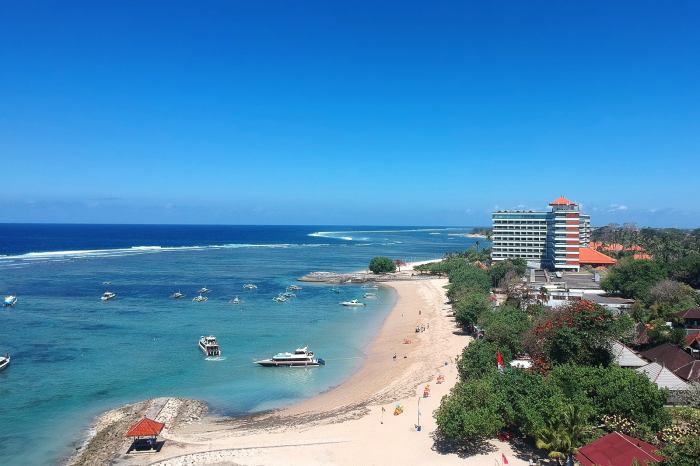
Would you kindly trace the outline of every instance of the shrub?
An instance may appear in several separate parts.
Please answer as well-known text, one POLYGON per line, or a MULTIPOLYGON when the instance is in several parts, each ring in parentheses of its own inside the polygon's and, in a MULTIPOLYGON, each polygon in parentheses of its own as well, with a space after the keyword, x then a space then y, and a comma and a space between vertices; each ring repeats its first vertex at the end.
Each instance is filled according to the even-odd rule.
POLYGON ((391 273, 396 271, 396 266, 394 262, 390 259, 386 257, 380 256, 372 258, 369 264, 369 269, 373 274, 391 273))

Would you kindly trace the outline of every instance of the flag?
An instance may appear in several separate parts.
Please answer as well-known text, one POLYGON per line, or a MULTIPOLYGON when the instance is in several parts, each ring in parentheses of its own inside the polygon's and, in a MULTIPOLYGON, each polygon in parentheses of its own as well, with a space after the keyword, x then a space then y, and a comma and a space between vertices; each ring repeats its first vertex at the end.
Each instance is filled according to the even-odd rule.
MULTIPOLYGON (((503 465, 507 465, 509 464, 507 459, 504 453, 502 453, 502 463, 503 465)), ((500 352, 499 355, 500 357, 500 352)))
POLYGON ((497 363, 498 369, 502 371, 503 369, 503 359, 499 350, 497 353, 497 363))

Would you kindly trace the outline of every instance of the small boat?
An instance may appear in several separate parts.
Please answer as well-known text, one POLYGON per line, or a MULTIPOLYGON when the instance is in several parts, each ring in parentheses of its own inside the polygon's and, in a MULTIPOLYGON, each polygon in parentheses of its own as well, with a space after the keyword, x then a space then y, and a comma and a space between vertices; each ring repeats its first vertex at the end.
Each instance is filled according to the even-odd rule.
POLYGON ((340 304, 347 307, 358 307, 365 306, 365 304, 361 302, 360 302, 356 299, 351 299, 353 300, 341 302, 340 304))
POLYGON ((257 289, 257 285, 250 283, 243 285, 243 288, 247 290, 252 290, 257 289))
POLYGON ((378 286, 376 285, 372 285, 366 284, 361 286, 362 289, 378 289, 378 286))
POLYGON ((303 288, 297 285, 290 285, 285 289, 289 292, 290 291, 299 291, 303 288))
POLYGON ((0 356, 0 371, 4 370, 10 363, 11 359, 9 354, 5 354, 4 356, 0 356))
POLYGON ((201 351, 208 357, 217 357, 221 355, 218 343, 215 336, 201 336, 199 342, 199 346, 201 351))
POLYGON ((293 353, 286 352, 277 354, 271 358, 258 361, 254 362, 264 367, 315 367, 325 365, 325 361, 323 359, 315 357, 313 352, 309 352, 307 347, 306 347, 296 349, 293 353))
POLYGON ((112 285, 112 282, 110 281, 104 281, 103 280, 102 285, 112 285))
POLYGON ((201 294, 199 295, 208 293, 212 290, 205 288, 207 287, 202 287, 197 292, 197 293, 201 294))
POLYGON ((237 305, 241 303, 241 301, 238 296, 235 296, 232 300, 228 301, 232 304, 237 305))
POLYGON ((282 296, 289 299, 289 298, 293 298, 296 297, 296 294, 288 291, 283 293, 279 296, 282 296))
POLYGON ((279 295, 273 298, 272 297, 273 301, 280 303, 286 302, 288 299, 287 297, 280 295, 279 295))
POLYGON ((199 303, 200 302, 205 302, 209 299, 207 297, 201 295, 201 294, 197 296, 191 301, 199 303))
POLYGON ((179 290, 177 292, 173 293, 170 297, 174 299, 180 299, 186 296, 179 290))
POLYGON ((363 297, 367 299, 377 299, 377 294, 375 293, 364 293, 363 297))
POLYGON ((104 302, 115 298, 116 296, 116 294, 112 292, 107 291, 105 292, 104 292, 100 299, 104 302))
POLYGON ((4 298, 3 305, 5 307, 12 307, 16 305, 17 301, 17 297, 14 295, 9 295, 4 298))

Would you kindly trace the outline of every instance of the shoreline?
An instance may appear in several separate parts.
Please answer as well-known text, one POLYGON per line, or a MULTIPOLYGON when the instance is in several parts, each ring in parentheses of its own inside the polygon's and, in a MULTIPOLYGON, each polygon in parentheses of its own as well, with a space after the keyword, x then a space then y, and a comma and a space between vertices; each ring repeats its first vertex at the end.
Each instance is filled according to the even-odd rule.
MULTIPOLYGON (((309 398, 278 409, 237 417, 202 416, 187 422, 175 422, 167 426, 160 438, 166 441, 161 452, 142 455, 124 455, 128 444, 123 437, 124 426, 114 426, 107 429, 119 446, 111 445, 111 453, 99 457, 121 464, 158 464, 162 466, 192 464, 408 464, 416 463, 465 464, 465 459, 457 455, 437 452, 431 435, 436 427, 431 414, 458 379, 455 359, 471 339, 459 332, 446 302, 444 277, 416 280, 396 280, 380 284, 395 289, 396 301, 368 346, 363 364, 338 385, 309 398), (417 401, 420 404, 422 432, 416 432, 417 401), (418 399, 426 383, 431 387, 430 397, 418 399), (397 403, 402 405, 404 413, 398 416, 391 415, 397 403), (415 328, 419 323, 428 328, 417 334, 415 328), (437 375, 444 376, 444 383, 436 384, 437 375), (379 428, 384 439, 374 437, 379 428)), ((95 435, 81 452, 89 451, 104 452, 110 449, 95 435)), ((498 458, 493 451, 505 451, 514 465, 520 464, 507 445, 497 445, 489 455, 498 458)), ((70 464, 86 465, 104 463, 97 460, 70 464)), ((181 407, 202 402, 182 400, 181 407)), ((412 269, 409 265, 399 273, 410 275, 412 269)), ((104 413, 101 418, 124 407, 104 413)))

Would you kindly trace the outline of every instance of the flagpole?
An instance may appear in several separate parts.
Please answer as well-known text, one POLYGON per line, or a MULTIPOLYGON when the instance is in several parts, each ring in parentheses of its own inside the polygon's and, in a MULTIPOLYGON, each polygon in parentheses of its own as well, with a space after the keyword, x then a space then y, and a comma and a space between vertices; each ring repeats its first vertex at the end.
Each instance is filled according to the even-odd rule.
POLYGON ((421 431, 420 418, 420 395, 418 398, 417 421, 417 431, 421 431))

